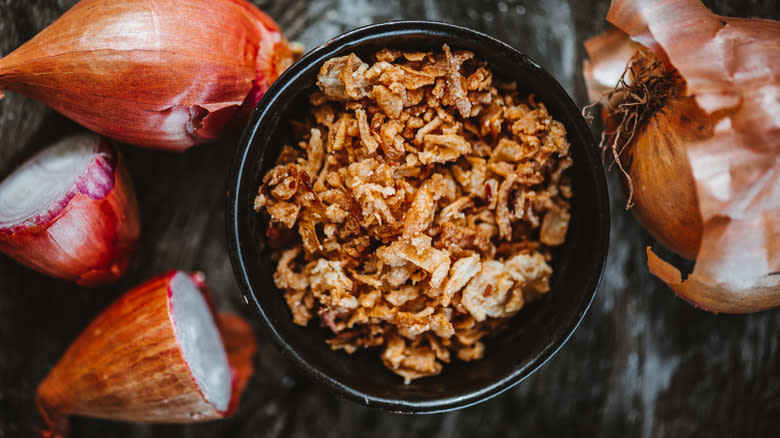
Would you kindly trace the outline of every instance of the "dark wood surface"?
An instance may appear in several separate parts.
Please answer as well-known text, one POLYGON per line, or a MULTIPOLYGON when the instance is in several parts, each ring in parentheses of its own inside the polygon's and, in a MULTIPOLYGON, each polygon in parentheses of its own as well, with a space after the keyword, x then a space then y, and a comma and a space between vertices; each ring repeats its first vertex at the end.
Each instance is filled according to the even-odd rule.
MULTIPOLYGON (((88 419, 74 419, 73 437, 317 437, 380 436, 384 437, 561 436, 660 437, 711 436, 780 437, 780 309, 751 315, 714 315, 692 308, 646 271, 644 247, 652 241, 623 207, 623 196, 612 175, 612 236, 609 260, 601 287, 586 319, 564 348, 541 370, 507 393, 474 407, 446 414, 411 417, 387 413, 342 400, 298 374, 261 333, 254 375, 236 417, 220 422, 186 426, 128 425, 88 419)), ((175 268, 205 271, 220 308, 238 310, 251 319, 253 314, 240 297, 227 254, 224 229, 225 179, 235 148, 235 138, 197 147, 179 155, 121 145, 138 192, 143 224, 141 251, 127 275, 117 285, 89 290, 39 275, 0 255, 0 438, 31 436, 39 421, 32 401, 36 385, 87 323, 124 290, 162 271, 175 268)), ((368 23, 401 18, 425 18, 455 23, 483 31, 520 48, 552 72, 581 106, 586 103, 580 67, 584 54, 582 41, 604 29, 608 0, 481 1, 477 0, 267 0, 255 2, 277 20, 290 38, 312 47, 343 31, 368 23)), ((0 103, 0 176, 4 176, 26 155, 77 126, 38 103, 10 92, 0 103)), ((7 54, 62 14, 75 0, 0 0, 0 54, 7 54)), ((778 0, 712 0, 704 3, 722 15, 780 18, 778 0)))

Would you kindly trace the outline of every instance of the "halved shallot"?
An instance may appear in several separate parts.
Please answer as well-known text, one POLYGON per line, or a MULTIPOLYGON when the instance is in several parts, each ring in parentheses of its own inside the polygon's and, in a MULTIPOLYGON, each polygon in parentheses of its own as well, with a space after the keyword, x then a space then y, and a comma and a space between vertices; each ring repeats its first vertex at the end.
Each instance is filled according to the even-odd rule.
POLYGON ((73 343, 37 389, 36 402, 48 429, 42 434, 49 437, 63 437, 69 432, 68 416, 75 415, 122 421, 148 423, 190 423, 222 418, 234 413, 243 389, 253 371, 252 359, 257 342, 249 325, 235 314, 224 314, 218 317, 213 313, 206 294, 203 274, 174 271, 153 279, 128 292, 97 317, 73 343))
POLYGON ((97 285, 115 280, 124 273, 134 252, 140 231, 140 224, 135 194, 128 174, 115 147, 97 135, 84 133, 67 137, 49 146, 29 159, 0 183, 0 250, 26 266, 52 276, 74 281, 82 285, 97 285))
POLYGON ((93 131, 110 138, 132 144, 179 151, 197 143, 217 139, 236 113, 246 117, 270 84, 293 61, 293 53, 275 22, 246 0, 82 0, 39 34, 0 60, 0 98, 3 90, 14 91, 44 103, 93 131))

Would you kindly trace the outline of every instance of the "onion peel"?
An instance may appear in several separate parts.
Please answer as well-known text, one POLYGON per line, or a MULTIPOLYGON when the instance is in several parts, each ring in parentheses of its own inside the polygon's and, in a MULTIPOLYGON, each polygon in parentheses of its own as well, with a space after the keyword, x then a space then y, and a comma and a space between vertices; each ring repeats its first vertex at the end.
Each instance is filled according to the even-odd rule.
POLYGON ((684 281, 679 270, 656 255, 648 246, 646 252, 650 272, 671 287, 676 294, 695 306, 714 313, 746 313, 769 309, 780 306, 780 296, 777 292, 778 282, 767 276, 765 283, 754 282, 743 288, 735 288, 731 286, 713 285, 696 274, 690 274, 684 281), (724 307, 723 302, 728 302, 730 306, 724 307))

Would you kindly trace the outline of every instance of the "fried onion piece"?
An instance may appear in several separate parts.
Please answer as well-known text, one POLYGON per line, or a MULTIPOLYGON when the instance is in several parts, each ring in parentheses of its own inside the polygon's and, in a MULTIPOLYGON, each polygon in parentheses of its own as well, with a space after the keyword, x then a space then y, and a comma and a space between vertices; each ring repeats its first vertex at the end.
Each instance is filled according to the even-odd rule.
POLYGON ((441 304, 444 308, 448 306, 454 294, 459 291, 476 275, 480 272, 482 268, 479 255, 474 255, 460 259, 453 263, 450 271, 450 275, 444 287, 441 300, 441 304))
POLYGON ((436 360, 436 352, 430 347, 419 346, 415 347, 410 346, 408 341, 397 335, 391 335, 388 338, 381 356, 384 363, 390 370, 403 377, 406 384, 417 378, 439 374, 442 368, 442 364, 436 360))
POLYGON ((335 99, 344 101, 360 99, 368 95, 368 84, 364 75, 368 69, 368 65, 360 60, 354 53, 349 55, 331 59, 325 62, 321 68, 317 78, 317 85, 325 96, 335 99))
POLYGON ((540 241, 545 244, 551 246, 555 246, 560 245, 564 242, 571 216, 568 208, 563 208, 557 205, 547 210, 542 221, 540 232, 540 241))
POLYGON ((444 163, 456 160, 465 154, 471 152, 471 144, 466 139, 461 136, 455 135, 442 135, 428 134, 423 137, 424 150, 419 156, 420 161, 424 164, 439 163, 444 163))
POLYGON ((437 205, 436 201, 438 201, 442 195, 442 187, 443 179, 440 174, 435 174, 417 190, 404 222, 403 237, 409 239, 418 235, 429 228, 434 219, 437 205))
POLYGON ((386 251, 401 259, 407 261, 430 274, 430 279, 429 283, 432 288, 438 288, 445 279, 450 266, 450 259, 446 252, 437 249, 430 246, 420 245, 421 248, 417 248, 412 244, 399 240, 386 247, 386 251))
POLYGON ((504 270, 504 264, 494 260, 490 260, 483 263, 480 272, 470 280, 463 292, 462 303, 476 321, 483 321, 488 317, 498 318, 510 316, 520 308, 523 304, 521 291, 513 291, 514 281, 504 270))

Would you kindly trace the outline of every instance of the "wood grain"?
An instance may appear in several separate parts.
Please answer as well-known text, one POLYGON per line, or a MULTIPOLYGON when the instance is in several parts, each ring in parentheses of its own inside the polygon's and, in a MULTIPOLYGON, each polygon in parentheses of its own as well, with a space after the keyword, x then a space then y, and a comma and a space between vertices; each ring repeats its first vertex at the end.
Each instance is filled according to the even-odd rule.
MULTIPOLYGON (((237 416, 226 421, 190 426, 144 426, 77 418, 73 423, 73 437, 326 437, 367 436, 398 437, 546 436, 671 437, 698 436, 771 437, 780 432, 780 310, 742 316, 714 315, 694 309, 647 272, 644 247, 652 241, 626 210, 616 178, 611 178, 613 228, 609 260, 600 291, 587 317, 569 342, 545 367, 511 391, 480 405, 454 413, 426 416, 401 416, 375 410, 342 400, 298 374, 273 346, 260 334, 255 373, 237 416)), ((254 316, 239 295, 227 255, 223 215, 227 171, 236 147, 234 139, 198 146, 179 156, 121 145, 138 192, 143 227, 140 253, 128 274, 117 285, 87 290, 31 272, 0 254, 0 437, 31 437, 38 420, 33 401, 35 387, 87 323, 123 291, 159 273, 174 268, 205 271, 218 307, 254 316)), ((604 20, 609 0, 482 1, 474 0, 265 0, 254 2, 276 19, 291 38, 311 47, 355 26, 396 18, 428 18, 459 24, 491 34, 521 49, 551 71, 582 106, 586 98, 579 67, 584 54, 582 41, 608 27, 604 20)), ((0 102, 0 176, 7 174, 24 156, 76 126, 42 105, 11 93, 0 102)), ((35 34, 73 4, 75 0, 7 0, 0 3, 0 53, 5 54, 35 34)), ((705 3, 720 14, 780 18, 777 0, 712 0, 705 3)))

